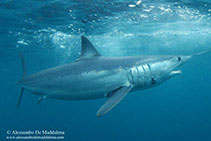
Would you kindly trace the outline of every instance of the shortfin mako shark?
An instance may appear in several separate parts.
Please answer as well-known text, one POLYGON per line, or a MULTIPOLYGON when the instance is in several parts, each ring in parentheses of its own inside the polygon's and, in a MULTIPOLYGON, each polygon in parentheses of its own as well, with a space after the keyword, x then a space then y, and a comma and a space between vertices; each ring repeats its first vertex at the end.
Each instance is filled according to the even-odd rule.
POLYGON ((150 88, 156 86, 173 77, 181 73, 181 70, 174 70, 174 69, 190 59, 193 55, 181 56, 140 56, 118 57, 105 57, 100 54, 86 37, 82 35, 81 40, 81 47, 82 47, 80 56, 75 62, 56 67, 41 71, 31 75, 27 76, 25 64, 23 56, 20 54, 22 62, 23 72, 23 78, 17 83, 21 83, 21 92, 19 100, 17 106, 19 106, 21 101, 24 90, 25 89, 40 97, 37 103, 40 103, 43 99, 48 98, 68 100, 85 100, 101 98, 106 98, 107 100, 99 109, 97 112, 97 116, 101 116, 105 114, 113 108, 129 93, 133 91, 141 90, 150 88))

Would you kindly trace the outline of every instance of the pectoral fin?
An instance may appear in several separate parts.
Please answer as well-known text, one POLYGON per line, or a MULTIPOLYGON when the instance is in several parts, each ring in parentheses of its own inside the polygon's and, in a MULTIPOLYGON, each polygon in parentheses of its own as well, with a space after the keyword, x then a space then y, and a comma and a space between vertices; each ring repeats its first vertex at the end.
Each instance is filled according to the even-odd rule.
POLYGON ((19 98, 17 105, 17 107, 19 107, 23 96, 24 88, 21 88, 21 90, 19 98))
POLYGON ((98 118, 100 116, 102 116, 108 112, 120 102, 130 91, 133 87, 134 86, 124 86, 122 87, 121 87, 114 91, 110 94, 109 93, 109 97, 108 99, 103 106, 101 106, 97 113, 98 118))

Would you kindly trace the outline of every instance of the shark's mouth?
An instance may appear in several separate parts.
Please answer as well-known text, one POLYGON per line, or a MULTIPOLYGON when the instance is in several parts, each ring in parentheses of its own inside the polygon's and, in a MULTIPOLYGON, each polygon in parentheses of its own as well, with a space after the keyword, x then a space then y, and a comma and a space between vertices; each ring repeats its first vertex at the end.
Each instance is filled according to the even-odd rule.
POLYGON ((170 76, 173 76, 181 74, 183 72, 180 70, 175 70, 177 71, 172 71, 170 72, 170 76))

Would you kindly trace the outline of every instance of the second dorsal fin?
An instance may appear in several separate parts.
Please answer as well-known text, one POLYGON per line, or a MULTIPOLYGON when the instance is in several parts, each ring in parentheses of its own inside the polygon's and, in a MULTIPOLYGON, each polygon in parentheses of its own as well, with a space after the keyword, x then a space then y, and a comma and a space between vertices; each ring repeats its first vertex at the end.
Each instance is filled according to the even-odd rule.
POLYGON ((92 44, 85 36, 81 36, 81 54, 79 60, 82 59, 94 57, 101 56, 99 53, 92 44))

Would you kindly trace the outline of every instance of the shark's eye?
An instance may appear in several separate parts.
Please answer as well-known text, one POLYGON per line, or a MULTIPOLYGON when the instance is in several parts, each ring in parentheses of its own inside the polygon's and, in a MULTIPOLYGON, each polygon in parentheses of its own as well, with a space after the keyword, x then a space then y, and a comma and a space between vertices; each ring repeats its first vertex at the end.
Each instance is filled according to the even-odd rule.
POLYGON ((152 76, 151 80, 151 84, 153 85, 157 82, 156 81, 152 76))
POLYGON ((180 61, 181 61, 181 57, 178 57, 177 60, 180 61))

